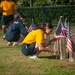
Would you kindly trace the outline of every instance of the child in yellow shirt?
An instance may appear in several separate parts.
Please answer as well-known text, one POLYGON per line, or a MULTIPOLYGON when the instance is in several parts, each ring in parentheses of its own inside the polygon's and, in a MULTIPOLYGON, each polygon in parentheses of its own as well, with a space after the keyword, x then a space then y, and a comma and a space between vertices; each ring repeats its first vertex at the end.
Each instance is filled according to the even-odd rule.
POLYGON ((34 59, 37 58, 38 54, 43 51, 46 52, 58 53, 57 52, 57 51, 52 50, 49 48, 46 47, 52 42, 56 40, 56 38, 54 38, 49 41, 45 40, 44 38, 44 34, 48 35, 51 34, 52 30, 53 32, 53 28, 52 24, 48 23, 43 24, 43 27, 42 28, 38 28, 32 31, 27 35, 23 41, 22 48, 22 53, 25 55, 32 55, 29 57, 34 59))

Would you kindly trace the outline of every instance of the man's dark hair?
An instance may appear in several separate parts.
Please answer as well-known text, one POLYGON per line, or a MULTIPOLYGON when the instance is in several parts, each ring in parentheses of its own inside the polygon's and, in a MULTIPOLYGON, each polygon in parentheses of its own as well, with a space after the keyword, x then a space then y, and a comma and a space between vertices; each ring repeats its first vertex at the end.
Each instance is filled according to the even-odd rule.
POLYGON ((24 14, 20 13, 20 15, 22 18, 26 18, 24 14))

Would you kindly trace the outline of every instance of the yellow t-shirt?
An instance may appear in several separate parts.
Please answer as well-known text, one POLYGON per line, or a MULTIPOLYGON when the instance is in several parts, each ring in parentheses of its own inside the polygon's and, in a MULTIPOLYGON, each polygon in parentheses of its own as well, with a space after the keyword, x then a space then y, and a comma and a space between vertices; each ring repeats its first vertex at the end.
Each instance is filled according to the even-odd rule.
POLYGON ((2 14, 5 16, 14 14, 14 12, 17 8, 16 4, 12 1, 8 1, 4 0, 6 1, 2 1, 0 5, 0 6, 2 10, 2 14))
POLYGON ((39 29, 35 30, 34 30, 29 33, 25 38, 23 41, 23 45, 24 43, 28 44, 31 44, 35 42, 38 44, 43 43, 44 43, 44 34, 43 30, 39 29))
POLYGON ((1 3, 0 5, 0 12, 1 10, 1 3))
POLYGON ((1 3, 0 5, 0 12, 1 10, 1 3))

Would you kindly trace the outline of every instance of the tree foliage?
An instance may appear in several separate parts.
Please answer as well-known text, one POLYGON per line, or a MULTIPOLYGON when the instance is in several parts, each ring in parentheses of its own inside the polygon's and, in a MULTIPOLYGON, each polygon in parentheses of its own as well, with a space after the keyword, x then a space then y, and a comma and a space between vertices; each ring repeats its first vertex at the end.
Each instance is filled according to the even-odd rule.
MULTIPOLYGON (((38 6, 44 4, 62 4, 63 5, 68 4, 72 5, 75 4, 75 0, 13 0, 15 2, 16 2, 18 7, 29 7, 30 5, 30 1, 32 2, 33 7, 36 6, 38 6)), ((2 0, 0 0, 1 3, 2 0)))
MULTIPOLYGON (((37 6, 44 4, 52 4, 52 5, 54 4, 58 4, 62 5, 60 4, 64 5, 68 4, 71 5, 75 4, 75 0, 31 0, 33 5, 34 6, 32 7, 37 6)), ((19 0, 18 2, 20 3, 17 5, 21 6, 25 6, 24 7, 28 6, 29 8, 30 4, 30 0, 19 0)))

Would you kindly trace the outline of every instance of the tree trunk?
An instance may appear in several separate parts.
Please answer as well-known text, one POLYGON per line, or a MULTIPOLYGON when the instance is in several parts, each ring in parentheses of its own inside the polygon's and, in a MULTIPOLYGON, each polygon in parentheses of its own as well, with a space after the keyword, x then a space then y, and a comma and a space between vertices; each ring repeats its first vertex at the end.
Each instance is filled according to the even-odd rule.
POLYGON ((33 0, 30 0, 30 7, 34 6, 33 5, 33 0))

